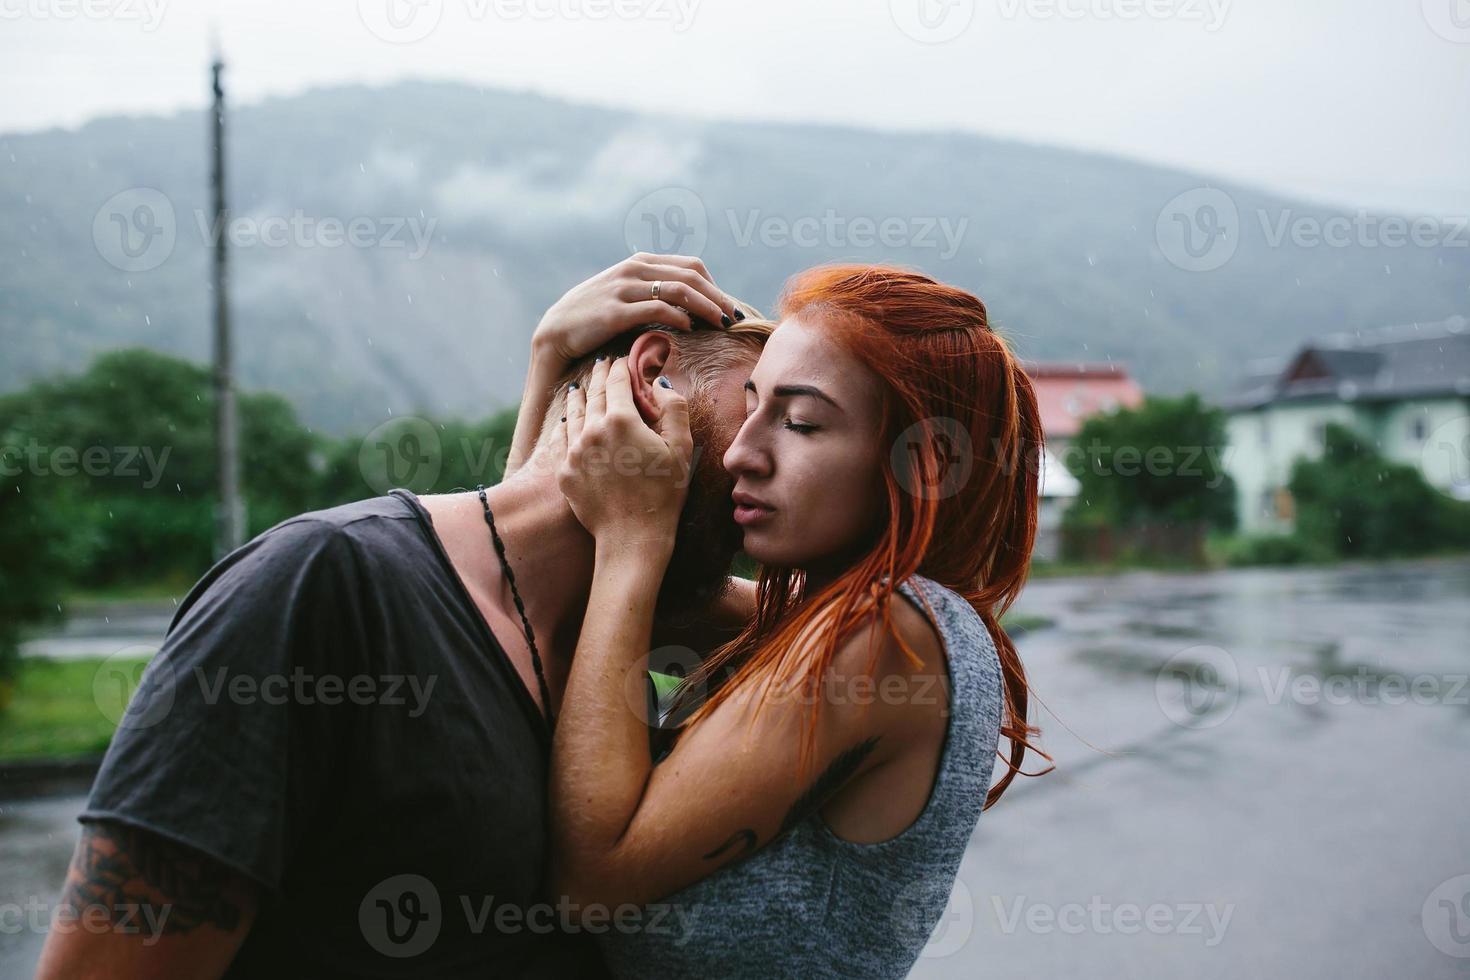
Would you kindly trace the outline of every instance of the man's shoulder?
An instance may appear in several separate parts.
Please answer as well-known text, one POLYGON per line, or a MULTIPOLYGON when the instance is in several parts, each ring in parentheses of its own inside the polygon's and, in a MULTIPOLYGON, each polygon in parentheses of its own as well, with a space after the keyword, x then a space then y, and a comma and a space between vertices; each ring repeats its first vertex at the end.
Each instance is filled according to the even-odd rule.
POLYGON ((280 522, 262 533, 243 548, 260 547, 272 553, 286 552, 311 554, 340 550, 369 551, 386 538, 390 539, 404 534, 417 535, 416 516, 409 503, 397 495, 387 494, 300 514, 280 522))
POLYGON ((400 564, 413 560, 414 543, 425 539, 415 526, 416 516, 409 503, 394 495, 383 495, 297 515, 276 524, 222 558, 199 581, 179 609, 181 613, 217 584, 230 590, 248 582, 252 591, 268 591, 279 597, 283 590, 300 591, 319 582, 356 578, 358 573, 388 562, 400 564))

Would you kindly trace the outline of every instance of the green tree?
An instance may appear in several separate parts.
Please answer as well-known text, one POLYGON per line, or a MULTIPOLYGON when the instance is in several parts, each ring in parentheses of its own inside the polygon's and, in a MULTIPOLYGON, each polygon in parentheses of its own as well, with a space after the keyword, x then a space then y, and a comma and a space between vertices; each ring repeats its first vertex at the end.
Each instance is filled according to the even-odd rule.
POLYGON ((1196 394, 1177 398, 1149 398, 1137 409, 1124 408, 1088 419, 1063 454, 1068 469, 1081 485, 1079 494, 1065 516, 1067 524, 1134 527, 1146 524, 1202 523, 1227 530, 1235 525, 1233 482, 1222 468, 1226 439, 1224 411, 1204 406, 1196 394))
POLYGON ((437 421, 417 416, 392 419, 364 435, 339 440, 327 448, 318 490, 319 507, 366 498, 400 486, 418 493, 438 493, 496 484, 502 478, 514 429, 516 409, 511 408, 477 422, 457 420, 437 421))
MULTIPOLYGON (((146 350, 130 349, 101 354, 84 373, 41 382, 0 400, 0 426, 11 423, 6 448, 25 462, 40 506, 72 530, 74 584, 97 585, 168 578, 191 580, 203 572, 213 559, 215 497, 214 405, 208 372, 198 365, 146 350)), ((275 394, 244 393, 240 398, 242 485, 252 534, 310 505, 317 481, 312 458, 321 440, 302 427, 288 403, 275 394)))
POLYGON ((56 616, 64 584, 66 566, 74 539, 61 515, 48 506, 38 488, 39 477, 13 447, 26 445, 31 438, 18 421, 0 422, 0 711, 8 703, 18 661, 18 646, 23 625, 56 616))

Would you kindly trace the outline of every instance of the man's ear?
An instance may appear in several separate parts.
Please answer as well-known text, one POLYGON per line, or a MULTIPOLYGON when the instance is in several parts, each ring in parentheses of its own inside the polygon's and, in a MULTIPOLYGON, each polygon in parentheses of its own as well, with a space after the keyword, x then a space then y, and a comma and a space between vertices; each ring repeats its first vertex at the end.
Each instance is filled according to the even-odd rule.
POLYGON ((661 331, 651 330, 636 337, 627 357, 634 398, 642 418, 651 425, 656 423, 661 413, 653 396, 652 387, 659 375, 668 375, 673 369, 674 354, 669 336, 661 331))

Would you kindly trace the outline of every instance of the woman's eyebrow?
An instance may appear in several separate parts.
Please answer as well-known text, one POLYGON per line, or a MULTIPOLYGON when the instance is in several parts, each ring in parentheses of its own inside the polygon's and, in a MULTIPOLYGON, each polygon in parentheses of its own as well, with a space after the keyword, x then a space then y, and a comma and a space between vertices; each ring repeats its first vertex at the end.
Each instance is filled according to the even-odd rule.
MULTIPOLYGON (((773 397, 785 397, 808 396, 816 398, 826 402, 841 411, 840 406, 828 395, 819 388, 809 385, 778 385, 773 390, 773 397)), ((757 394, 757 390, 752 380, 746 380, 743 386, 746 391, 757 394)))

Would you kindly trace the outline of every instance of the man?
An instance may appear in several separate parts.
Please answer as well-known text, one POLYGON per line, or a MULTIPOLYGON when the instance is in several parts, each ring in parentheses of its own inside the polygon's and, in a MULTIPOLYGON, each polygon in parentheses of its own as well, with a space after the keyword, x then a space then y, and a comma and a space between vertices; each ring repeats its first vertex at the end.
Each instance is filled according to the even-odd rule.
MULTIPOLYGON (((186 596, 111 745, 83 815, 83 830, 39 970, 39 977, 600 976, 595 947, 541 884, 546 863, 545 794, 550 742, 547 714, 557 709, 590 587, 594 547, 557 490, 554 463, 561 453, 558 394, 526 462, 482 499, 474 492, 419 498, 404 491, 289 519, 224 558, 186 596), (503 563, 491 539, 486 505, 504 548, 503 563)), ((743 388, 768 328, 741 323, 730 330, 652 330, 621 338, 600 353, 628 357, 641 410, 656 418, 650 387, 661 374, 687 397, 698 457, 663 608, 683 610, 720 592, 739 539, 720 459, 744 418, 743 388)), ((728 304, 697 259, 639 257, 677 266, 685 282, 728 304)), ((664 301, 688 309, 703 303, 668 272, 664 301)), ((591 369, 588 355, 562 379, 572 382, 591 369)))

